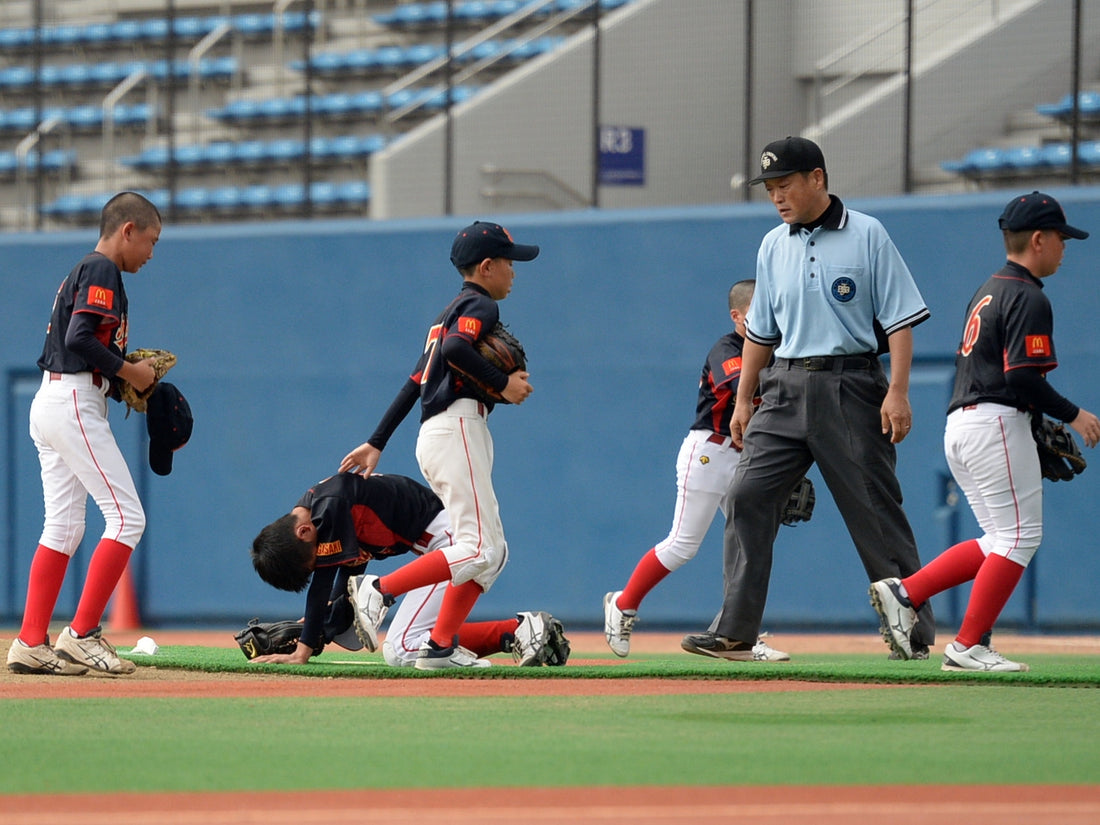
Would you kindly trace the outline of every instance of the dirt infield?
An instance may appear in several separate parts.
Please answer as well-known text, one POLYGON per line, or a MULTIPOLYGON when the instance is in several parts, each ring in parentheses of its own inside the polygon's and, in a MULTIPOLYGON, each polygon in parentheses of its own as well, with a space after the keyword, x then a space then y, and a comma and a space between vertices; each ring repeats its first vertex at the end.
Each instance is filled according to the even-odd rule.
MULTIPOLYGON (((0 825, 40 825, 45 822, 64 822, 68 825, 198 825, 304 825, 350 821, 376 821, 399 825, 426 823, 536 825, 719 825, 735 821, 744 825, 784 825, 809 822, 824 825, 886 821, 894 825, 923 825, 932 820, 980 825, 1092 825, 1100 821, 1100 785, 1081 786, 946 786, 597 787, 381 791, 331 791, 89 794, 0 796, 0 825)), ((0 699, 99 697, 244 697, 395 696, 506 696, 702 693, 725 694, 772 691, 867 690, 875 686, 795 682, 633 679, 491 680, 371 680, 367 691, 363 678, 322 680, 266 674, 216 674, 144 667, 128 677, 86 676, 70 678, 0 674, 0 699)), ((769 641, 795 656, 818 652, 887 652, 877 635, 780 635, 769 641)), ((1019 656, 1041 651, 1100 656, 1100 637, 998 635, 998 646, 1019 656)), ((160 645, 235 646, 230 632, 157 630, 109 633, 120 649, 132 646, 140 635, 152 635, 160 645)), ((679 634, 637 633, 632 647, 637 653, 679 651, 679 634)), ((574 651, 598 655, 607 650, 600 633, 570 633, 574 651)), ((12 634, 0 634, 0 655, 6 655, 12 634)), ((623 660, 611 658, 596 660, 614 667, 623 660)), ((515 666, 508 660, 497 656, 499 667, 515 666)), ((892 691, 906 686, 881 686, 892 691)))

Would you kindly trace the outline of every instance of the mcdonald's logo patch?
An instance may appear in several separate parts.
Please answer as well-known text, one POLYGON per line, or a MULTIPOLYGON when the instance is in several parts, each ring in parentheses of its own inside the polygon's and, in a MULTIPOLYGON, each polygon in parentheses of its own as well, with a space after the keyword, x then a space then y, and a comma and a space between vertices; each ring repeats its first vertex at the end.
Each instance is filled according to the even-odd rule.
POLYGON ((458 319, 457 330, 459 333, 467 335, 475 339, 479 337, 482 325, 481 320, 477 318, 468 316, 463 316, 458 319))
POLYGON ((742 357, 734 357, 725 360, 722 364, 722 367, 725 375, 729 376, 740 372, 742 364, 742 357))
POLYGON ((1027 335, 1027 353, 1028 357, 1051 356, 1052 350, 1049 336, 1045 335, 1027 335))
POLYGON ((322 542, 317 545, 316 555, 319 557, 337 555, 341 553, 342 547, 341 542, 336 541, 334 542, 322 542))
POLYGON ((94 286, 89 289, 88 305, 108 310, 113 309, 114 295, 113 290, 103 287, 94 286))

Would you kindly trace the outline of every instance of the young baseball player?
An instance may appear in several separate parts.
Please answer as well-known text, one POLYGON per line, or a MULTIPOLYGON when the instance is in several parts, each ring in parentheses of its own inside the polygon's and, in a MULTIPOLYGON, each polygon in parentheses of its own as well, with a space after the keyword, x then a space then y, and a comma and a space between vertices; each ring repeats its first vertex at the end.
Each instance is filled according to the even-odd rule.
POLYGON ((121 659, 101 634, 101 616, 145 528, 145 516, 133 479, 108 423, 107 404, 113 381, 126 380, 139 390, 147 389, 156 379, 149 360, 127 363, 128 303, 121 273, 136 273, 151 257, 161 231, 161 217, 153 204, 137 193, 125 192, 112 197, 102 209, 98 244, 68 273, 56 295, 41 357, 42 382, 30 409, 30 431, 39 455, 45 510, 44 528, 31 564, 24 615, 19 634, 9 650, 8 667, 16 673, 82 674, 90 668, 114 674, 133 673, 134 663, 121 659), (87 495, 91 495, 106 521, 103 533, 92 555, 75 615, 51 648, 47 631, 69 562, 83 538, 87 495))
POLYGON ((421 587, 448 581, 436 625, 418 653, 416 668, 423 670, 475 666, 475 662, 457 645, 457 633, 481 594, 489 589, 507 563, 508 551, 492 481, 493 445, 487 422, 494 403, 480 400, 465 380, 456 380, 452 366, 500 392, 505 401, 519 405, 533 392, 526 369, 505 374, 475 351, 475 343, 493 329, 499 319, 498 302, 509 296, 515 276, 513 261, 531 261, 539 254, 539 246, 517 244, 501 225, 478 221, 462 229, 453 240, 450 259, 463 278, 463 288, 430 326, 423 351, 413 371, 370 438, 343 458, 339 470, 371 475, 388 440, 419 399, 421 408, 421 423, 416 446, 416 458, 425 479, 442 500, 454 530, 454 544, 430 553, 381 579, 367 574, 349 580, 349 595, 356 608, 356 626, 364 645, 376 640, 378 626, 395 597, 421 587))
POLYGON ((1068 423, 1093 448, 1100 439, 1100 419, 1061 396, 1045 378, 1058 364, 1054 349, 1052 309, 1041 280, 1054 274, 1062 263, 1066 238, 1085 239, 1089 233, 1068 225, 1062 206, 1052 197, 1036 191, 1010 200, 999 218, 1008 261, 978 289, 969 303, 956 360, 956 375, 944 435, 945 454, 952 474, 963 491, 983 534, 954 546, 910 576, 878 580, 870 586, 871 603, 882 619, 884 639, 901 658, 911 658, 910 631, 918 622, 917 611, 931 596, 973 580, 970 597, 958 635, 945 647, 942 668, 946 671, 1027 671, 1028 665, 1006 659, 984 642, 1038 548, 1042 535, 1042 477, 1030 426, 1031 416, 1045 414, 1068 423))
MULTIPOLYGON (((262 529, 251 548, 253 566, 264 581, 279 589, 300 593, 309 584, 301 637, 293 654, 271 654, 253 659, 257 663, 306 664, 315 649, 332 640, 346 647, 358 648, 341 635, 353 624, 349 607, 346 616, 340 608, 347 605, 347 586, 350 576, 362 574, 368 562, 410 553, 421 555, 451 546, 453 538, 447 514, 439 498, 428 488, 404 476, 375 474, 367 477, 344 472, 315 484, 300 499, 291 512, 262 529)), ((550 662, 563 664, 569 652, 561 623, 545 612, 524 612, 511 619, 463 624, 458 630, 459 644, 484 667, 489 663, 482 657, 506 651, 522 666, 534 666, 550 662)), ((392 666, 412 666, 438 615, 444 588, 437 583, 409 591, 392 618, 383 648, 384 659, 392 666)))
MULTIPOLYGON (((695 421, 682 443, 677 459, 677 495, 672 526, 667 537, 642 556, 623 590, 607 593, 604 599, 605 638, 616 656, 625 657, 629 654, 631 636, 640 604, 647 594, 670 573, 694 558, 719 508, 730 518, 730 488, 740 453, 730 443, 729 424, 740 375, 745 316, 751 301, 755 282, 751 279, 736 282, 728 291, 728 309, 735 331, 720 337, 709 351, 700 376, 695 421)), ((789 656, 758 641, 739 650, 721 652, 723 658, 750 661, 787 661, 789 656)))

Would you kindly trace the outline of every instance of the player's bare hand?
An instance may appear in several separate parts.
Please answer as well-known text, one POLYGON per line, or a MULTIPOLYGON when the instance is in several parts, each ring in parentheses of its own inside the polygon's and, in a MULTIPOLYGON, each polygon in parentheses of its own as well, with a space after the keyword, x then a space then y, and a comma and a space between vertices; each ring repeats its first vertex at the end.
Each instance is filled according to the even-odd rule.
POLYGON ((743 441, 744 433, 753 412, 752 405, 743 405, 747 408, 742 410, 742 405, 736 406, 730 423, 731 439, 732 444, 737 451, 743 450, 743 441))
POLYGON ((311 654, 310 647, 300 644, 293 653, 276 653, 260 656, 250 660, 250 663, 257 664, 308 664, 311 654))
POLYGON ((365 477, 370 476, 378 464, 382 451, 368 443, 364 443, 346 455, 340 465, 340 472, 354 472, 365 477))
POLYGON ((1082 438, 1087 446, 1091 448, 1095 447, 1100 440, 1100 419, 1094 414, 1081 408, 1078 415, 1073 421, 1069 422, 1070 427, 1078 433, 1082 438))
POLYGON ((138 361, 132 362, 124 362, 116 375, 129 383, 139 392, 143 392, 151 387, 156 380, 156 373, 153 367, 154 359, 149 358, 138 361))
POLYGON ((906 394, 889 390, 880 411, 881 415, 882 433, 890 435, 891 444, 899 444, 909 433, 912 426, 912 411, 906 394))
POLYGON ((533 387, 528 383, 529 373, 521 370, 511 373, 509 376, 508 384, 501 393, 505 400, 513 404, 522 404, 533 391, 533 387))

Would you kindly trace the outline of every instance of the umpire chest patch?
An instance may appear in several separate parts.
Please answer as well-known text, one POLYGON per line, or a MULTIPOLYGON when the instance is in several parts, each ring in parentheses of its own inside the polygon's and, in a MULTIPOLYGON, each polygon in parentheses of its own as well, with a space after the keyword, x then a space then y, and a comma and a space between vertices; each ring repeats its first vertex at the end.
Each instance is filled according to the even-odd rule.
POLYGON ((831 291, 833 298, 842 303, 850 301, 856 295, 856 286, 855 281, 848 277, 839 277, 831 284, 831 291))

